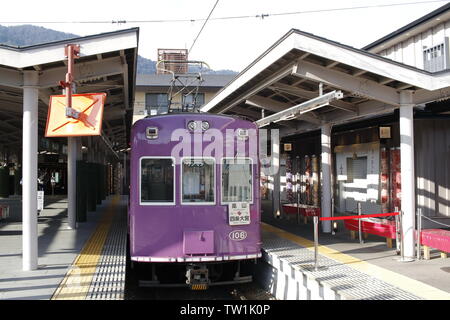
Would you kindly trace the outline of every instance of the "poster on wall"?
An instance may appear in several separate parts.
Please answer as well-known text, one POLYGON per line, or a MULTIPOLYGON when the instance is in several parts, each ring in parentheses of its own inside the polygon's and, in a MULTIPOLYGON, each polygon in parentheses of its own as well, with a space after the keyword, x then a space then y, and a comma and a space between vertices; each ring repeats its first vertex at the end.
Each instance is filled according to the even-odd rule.
POLYGON ((288 154, 286 161, 286 183, 287 199, 288 203, 294 203, 293 187, 292 178, 292 160, 290 156, 288 154))
POLYGON ((311 160, 309 156, 305 156, 305 203, 307 204, 311 204, 311 160))
POLYGON ((319 168, 318 157, 314 155, 312 157, 312 187, 313 185, 312 192, 312 204, 315 206, 320 206, 319 199, 319 168))
POLYGON ((380 154, 381 159, 380 160, 380 183, 381 193, 380 191, 381 208, 383 213, 388 213, 390 205, 389 197, 390 199, 389 190, 389 153, 386 148, 382 148, 380 154))
POLYGON ((335 147, 336 158, 335 163, 335 167, 338 185, 338 193, 339 197, 337 200, 336 206, 340 212, 356 212, 358 202, 362 203, 364 212, 371 213, 375 213, 380 212, 380 147, 379 143, 368 143, 364 144, 359 144, 340 146, 335 147))
POLYGON ((397 210, 401 210, 401 178, 400 155, 400 148, 391 148, 390 152, 391 182, 391 210, 395 210, 397 207, 397 210))

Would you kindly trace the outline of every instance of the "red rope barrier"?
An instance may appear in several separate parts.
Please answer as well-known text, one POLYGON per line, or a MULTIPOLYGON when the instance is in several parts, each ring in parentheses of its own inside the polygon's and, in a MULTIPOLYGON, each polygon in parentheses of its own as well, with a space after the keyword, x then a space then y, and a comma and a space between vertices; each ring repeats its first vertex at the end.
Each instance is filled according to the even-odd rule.
POLYGON ((354 219, 358 219, 372 217, 378 217, 391 216, 395 216, 401 214, 398 212, 395 212, 391 213, 385 213, 377 214, 359 215, 349 216, 329 217, 321 217, 320 219, 321 221, 338 220, 354 219))

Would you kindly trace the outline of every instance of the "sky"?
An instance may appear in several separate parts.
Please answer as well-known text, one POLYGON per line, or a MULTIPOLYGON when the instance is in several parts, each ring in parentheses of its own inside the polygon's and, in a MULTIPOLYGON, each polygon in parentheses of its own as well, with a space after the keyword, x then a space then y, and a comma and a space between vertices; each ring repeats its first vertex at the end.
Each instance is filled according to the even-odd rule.
POLYGON ((291 0, 219 0, 203 30, 198 36, 204 22, 213 8, 217 0, 165 0, 155 1, 81 0, 66 2, 45 0, 29 1, 16 0, 2 2, 2 9, 0 13, 0 25, 6 26, 15 25, 6 22, 25 22, 60 31, 73 33, 82 36, 135 27, 139 27, 139 55, 156 61, 158 48, 191 48, 195 38, 199 37, 189 54, 189 59, 204 61, 214 70, 226 69, 241 71, 291 29, 294 28, 355 47, 360 48, 444 5, 450 1, 415 0, 317 0, 313 1, 291 0), (177 20, 193 20, 195 21, 171 22, 110 23, 109 21, 134 21, 177 20), (309 13, 304 11, 338 9, 364 6, 373 6, 367 9, 340 10, 309 13), (408 3, 417 2, 417 4, 372 8, 378 5, 408 3), (249 14, 252 18, 212 20, 223 17, 245 16, 249 14), (63 21, 67 22, 108 21, 108 23, 48 23, 63 21), (277 16, 270 16, 271 13, 304 12, 300 14, 277 16), (253 16, 268 14, 264 19, 253 16), (68 10, 64 8, 69 5, 73 6, 68 10))

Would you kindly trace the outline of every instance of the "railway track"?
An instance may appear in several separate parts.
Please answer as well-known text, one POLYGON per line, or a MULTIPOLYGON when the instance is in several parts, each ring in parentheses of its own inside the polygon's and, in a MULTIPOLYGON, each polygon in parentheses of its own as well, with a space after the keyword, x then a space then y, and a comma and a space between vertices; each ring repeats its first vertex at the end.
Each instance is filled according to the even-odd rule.
POLYGON ((267 292, 258 286, 255 282, 251 283, 217 286, 213 286, 206 290, 202 291, 195 291, 188 288, 181 287, 169 288, 158 288, 140 287, 137 285, 136 274, 127 268, 126 284, 125 289, 125 299, 128 300, 275 300, 275 298, 267 292))

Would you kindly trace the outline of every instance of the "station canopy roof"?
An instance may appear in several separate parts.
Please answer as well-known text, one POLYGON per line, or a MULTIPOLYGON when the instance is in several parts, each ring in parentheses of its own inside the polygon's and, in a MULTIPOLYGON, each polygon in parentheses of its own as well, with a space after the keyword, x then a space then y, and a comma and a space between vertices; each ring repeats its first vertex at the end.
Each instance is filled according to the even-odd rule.
POLYGON ((292 107, 301 105, 295 116, 275 121, 271 125, 280 128, 282 136, 314 130, 324 123, 338 124, 391 112, 401 104, 401 91, 406 90, 413 91, 412 104, 423 105, 427 103, 446 99, 450 97, 450 71, 432 73, 382 57, 378 55, 297 30, 292 29, 246 68, 232 81, 215 95, 212 100, 203 106, 201 110, 205 112, 236 114, 255 120, 261 119, 263 108, 265 117, 278 113, 292 107), (322 95, 336 91, 340 97, 318 105, 308 105, 308 102, 318 97, 321 89, 322 95))
POLYGON ((64 80, 67 72, 67 60, 64 54, 64 49, 67 44, 75 44, 80 45, 80 58, 75 59, 74 71, 74 81, 76 85, 76 93, 92 93, 103 92, 107 93, 103 116, 102 135, 115 151, 127 148, 131 123, 135 82, 139 28, 118 31, 23 47, 0 45, 0 146, 16 149, 20 149, 22 141, 23 93, 24 71, 31 70, 39 73, 39 135, 44 136, 49 98, 52 95, 62 94, 62 89, 59 85, 59 80, 64 80))

